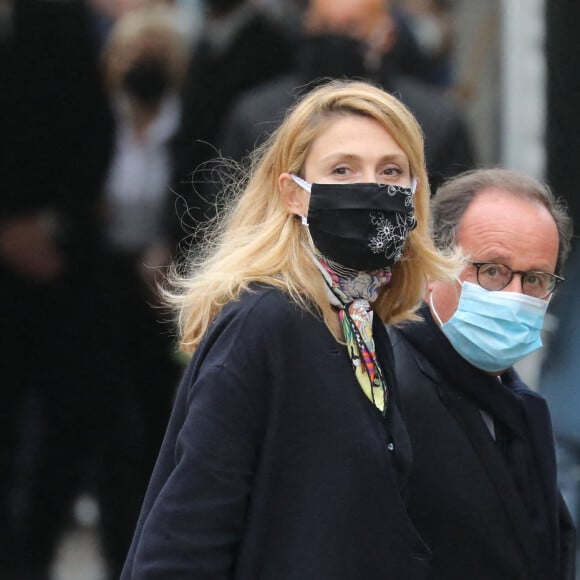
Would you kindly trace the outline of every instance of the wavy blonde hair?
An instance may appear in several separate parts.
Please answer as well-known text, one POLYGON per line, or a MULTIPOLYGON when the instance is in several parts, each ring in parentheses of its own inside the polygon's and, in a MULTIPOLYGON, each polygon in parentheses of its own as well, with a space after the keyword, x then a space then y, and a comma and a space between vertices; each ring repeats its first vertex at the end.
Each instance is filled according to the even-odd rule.
POLYGON ((401 261, 392 266, 392 282, 382 290, 373 308, 384 322, 394 323, 414 317, 414 311, 424 295, 427 277, 448 281, 457 271, 456 261, 437 252, 430 237, 429 190, 424 158, 422 132, 416 120, 406 107, 396 98, 365 82, 333 81, 310 92, 291 110, 282 124, 254 154, 248 179, 240 193, 231 201, 224 214, 209 231, 201 255, 190 258, 186 274, 179 274, 176 267, 170 277, 171 289, 165 292, 166 299, 177 309, 182 351, 190 352, 195 349, 214 318, 227 303, 235 300, 253 283, 265 283, 282 289, 297 303, 303 307, 317 310, 337 340, 342 340, 338 319, 328 300, 324 282, 308 251, 310 242, 305 227, 287 208, 278 186, 278 176, 286 172, 302 175, 305 163, 313 142, 333 119, 350 115, 361 115, 375 120, 383 126, 408 156, 411 173, 419 182, 414 201, 418 227, 409 234, 401 261))

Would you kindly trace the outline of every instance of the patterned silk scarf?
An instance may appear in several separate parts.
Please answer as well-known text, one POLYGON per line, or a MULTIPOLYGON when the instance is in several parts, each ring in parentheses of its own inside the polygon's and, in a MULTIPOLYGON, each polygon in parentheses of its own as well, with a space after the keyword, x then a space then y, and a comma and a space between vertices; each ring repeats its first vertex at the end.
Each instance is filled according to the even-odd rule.
POLYGON ((348 355, 351 360, 356 377, 365 395, 381 412, 385 412, 387 404, 387 386, 376 358, 375 346, 372 334, 373 312, 370 303, 377 299, 379 290, 390 282, 391 278, 390 268, 375 271, 370 273, 348 269, 317 255, 315 261, 328 285, 331 303, 339 308, 339 319, 343 329, 348 355))

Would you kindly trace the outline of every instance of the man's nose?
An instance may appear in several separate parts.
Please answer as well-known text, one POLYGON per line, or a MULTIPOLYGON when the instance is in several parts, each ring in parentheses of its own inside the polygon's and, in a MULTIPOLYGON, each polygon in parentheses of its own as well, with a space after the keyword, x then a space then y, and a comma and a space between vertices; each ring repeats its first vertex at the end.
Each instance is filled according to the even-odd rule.
POLYGON ((522 274, 518 273, 514 273, 511 282, 502 290, 519 293, 524 293, 522 279, 522 274))

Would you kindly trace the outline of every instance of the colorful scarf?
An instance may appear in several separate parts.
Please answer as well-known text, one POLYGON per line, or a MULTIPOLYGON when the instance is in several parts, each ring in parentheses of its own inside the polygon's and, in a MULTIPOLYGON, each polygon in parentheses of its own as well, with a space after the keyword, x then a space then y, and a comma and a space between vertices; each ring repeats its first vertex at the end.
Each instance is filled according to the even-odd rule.
POLYGON ((362 272, 345 268, 316 254, 315 261, 323 275, 330 291, 329 296, 332 304, 339 308, 339 319, 342 326, 348 354, 352 362, 354 373, 365 395, 381 412, 385 412, 387 405, 387 386, 376 357, 374 340, 372 334, 373 312, 370 303, 376 301, 381 288, 391 281, 391 268, 369 272, 362 272))

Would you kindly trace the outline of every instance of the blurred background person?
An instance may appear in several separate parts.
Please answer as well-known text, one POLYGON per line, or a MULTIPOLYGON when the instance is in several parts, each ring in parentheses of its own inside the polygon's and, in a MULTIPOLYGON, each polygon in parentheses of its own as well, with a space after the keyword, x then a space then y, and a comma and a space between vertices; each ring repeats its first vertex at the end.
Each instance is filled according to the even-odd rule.
POLYGON ((99 75, 86 4, 79 2, 20 0, 12 3, 9 30, 2 43, 2 110, 0 138, 0 302, 2 401, 1 429, 2 463, 0 470, 3 509, 1 514, 0 563, 3 579, 13 575, 31 580, 44 577, 61 530, 68 518, 68 506, 83 475, 86 457, 98 431, 94 416, 102 397, 92 369, 97 341, 92 329, 98 313, 92 286, 93 266, 100 252, 96 211, 111 147, 110 113, 99 75))
POLYGON ((156 275, 173 257, 171 185, 175 174, 175 139, 180 126, 182 109, 181 88, 187 64, 187 45, 176 24, 174 7, 148 3, 124 13, 115 23, 106 42, 102 58, 104 80, 114 115, 114 143, 103 187, 99 216, 102 239, 102 258, 95 290, 102 302, 102 314, 97 331, 107 342, 102 349, 100 375, 107 384, 113 406, 109 411, 96 454, 92 491, 100 503, 102 543, 111 578, 117 578, 125 555, 148 478, 164 432, 174 391, 181 368, 175 357, 171 329, 156 306, 156 275))
POLYGON ((224 155, 240 160, 272 132, 299 94, 315 86, 317 80, 330 77, 364 78, 372 80, 388 91, 400 97, 416 116, 425 134, 427 164, 432 193, 443 179, 473 166, 475 162, 474 146, 462 113, 453 101, 419 79, 403 75, 400 67, 409 45, 406 37, 397 36, 399 31, 390 10, 390 3, 383 0, 309 0, 303 5, 302 20, 302 34, 297 45, 296 65, 291 73, 277 78, 267 84, 249 91, 235 102, 223 126, 218 143, 224 155))
POLYGON ((455 80, 453 56, 455 37, 454 23, 451 8, 452 0, 393 0, 393 13, 400 27, 406 30, 407 34, 411 35, 417 46, 417 52, 412 73, 426 82, 443 89, 450 87, 455 80))
POLYGON ((171 248, 167 239, 167 227, 171 212, 169 195, 175 172, 175 138, 180 127, 182 114, 181 88, 187 64, 186 46, 176 27, 171 9, 157 6, 133 10, 118 21, 105 47, 103 58, 104 75, 115 116, 115 142, 111 162, 107 172, 102 216, 106 246, 118 255, 127 258, 147 277, 155 271, 154 266, 165 266, 171 258, 171 248), (144 269, 145 264, 153 268, 144 269))
POLYGON ((47 577, 63 531, 70 523, 73 502, 81 491, 93 493, 98 501, 103 552, 112 578, 117 577, 165 425, 180 366, 174 359, 171 337, 154 307, 154 274, 171 256, 171 242, 164 237, 170 222, 170 185, 174 172, 172 141, 180 125, 180 86, 187 63, 187 49, 178 32, 176 14, 168 7, 144 5, 119 14, 106 38, 96 36, 93 15, 85 2, 25 0, 13 5, 9 36, 2 39, 2 132, 0 168, 1 203, 0 212, 0 322, 3 329, 2 445, 0 566, 2 576, 30 580, 47 577))
MULTIPOLYGON (((580 37, 576 33, 577 23, 580 16, 580 3, 557 3, 547 2, 546 7, 546 86, 547 90, 546 145, 547 175, 554 188, 566 197, 575 222, 575 233, 572 253, 565 274, 570 282, 554 300, 553 310, 555 322, 552 332, 551 343, 540 380, 539 388, 545 395, 553 411, 554 425, 557 441, 559 475, 563 493, 568 501, 577 525, 580 525, 580 431, 578 427, 578 417, 580 409, 580 390, 578 381, 580 342, 580 326, 577 321, 580 314, 580 294, 577 289, 580 278, 580 196, 577 188, 580 178, 580 165, 577 160, 580 147, 580 110, 577 105, 580 94, 580 77, 575 60, 569 56, 580 51, 580 37)), ((577 553, 580 558, 580 536, 577 536, 577 553)))
POLYGON ((193 45, 189 68, 185 79, 183 120, 178 141, 178 178, 175 185, 178 192, 186 201, 179 211, 190 226, 205 220, 212 213, 211 200, 206 199, 202 184, 194 184, 202 191, 197 195, 191 178, 194 172, 202 168, 205 162, 216 157, 217 135, 225 115, 236 97, 246 90, 287 71, 291 67, 293 49, 288 30, 257 3, 252 0, 201 0, 204 18, 203 30, 199 39, 193 45))
POLYGON ((580 253, 577 240, 572 255, 565 271, 566 284, 555 297, 550 312, 554 316, 548 351, 543 364, 539 381, 539 389, 546 397, 554 415, 554 425, 557 442, 559 477, 562 492, 577 526, 580 521, 580 423, 578 419, 580 406, 580 386, 578 380, 580 373, 579 357, 580 347, 580 334, 578 330, 578 322, 580 318, 580 301, 578 297, 578 289, 580 282, 580 253))
MULTIPOLYGON (((565 270, 566 284, 554 298, 551 311, 554 316, 548 351, 539 380, 539 389, 545 395, 552 410, 557 443, 559 478, 563 494, 567 501, 577 526, 580 524, 580 388, 580 357, 580 293, 578 289, 580 282, 580 196, 578 189, 580 178, 580 165, 577 160, 580 147, 580 110, 577 105, 580 94, 580 77, 575 59, 569 57, 580 50, 580 37, 575 33, 580 11, 580 3, 550 3, 546 6, 547 46, 547 119, 546 129, 547 173, 554 188, 567 198, 574 219, 575 231, 570 259, 565 270)), ((577 551, 580 556, 580 537, 577 537, 577 551)))

